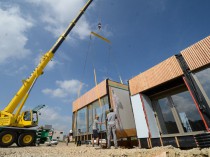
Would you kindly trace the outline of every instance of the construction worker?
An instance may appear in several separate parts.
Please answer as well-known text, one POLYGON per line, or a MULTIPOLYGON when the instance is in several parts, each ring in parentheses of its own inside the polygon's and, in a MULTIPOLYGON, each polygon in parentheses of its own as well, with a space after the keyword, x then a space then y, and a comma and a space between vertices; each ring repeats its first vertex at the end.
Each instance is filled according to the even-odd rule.
POLYGON ((69 135, 69 141, 72 142, 73 140, 73 132, 74 131, 70 130, 69 135))
POLYGON ((116 133, 116 122, 117 116, 115 112, 114 112, 112 108, 111 108, 109 113, 107 115, 107 119, 106 117, 107 123, 108 132, 107 135, 108 133, 107 138, 107 148, 110 149, 111 147, 111 132, 113 135, 113 137, 115 149, 119 148, 118 147, 116 133))
POLYGON ((96 115, 94 120, 93 123, 92 128, 93 132, 92 141, 92 145, 94 148, 94 141, 96 138, 96 143, 99 147, 99 131, 98 124, 100 124, 100 125, 104 123, 105 122, 99 122, 98 119, 99 121, 99 117, 100 116, 96 115))
POLYGON ((68 146, 69 140, 69 136, 67 135, 65 140, 66 142, 67 147, 68 146))
POLYGON ((77 136, 77 146, 81 146, 81 129, 78 129, 77 134, 78 138, 77 136))

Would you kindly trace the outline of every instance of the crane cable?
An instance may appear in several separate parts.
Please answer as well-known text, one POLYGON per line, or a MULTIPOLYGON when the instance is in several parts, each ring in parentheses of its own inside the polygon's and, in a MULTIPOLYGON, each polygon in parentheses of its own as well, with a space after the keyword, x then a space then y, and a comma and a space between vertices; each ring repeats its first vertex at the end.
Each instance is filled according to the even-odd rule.
MULTIPOLYGON (((110 44, 112 43, 107 39, 97 33, 93 32, 91 32, 90 35, 90 37, 88 49, 86 54, 84 66, 83 71, 83 75, 82 79, 84 80, 85 71, 87 62, 88 55, 91 48, 92 39, 91 34, 94 35, 94 36, 99 38, 110 44)), ((99 91, 98 82, 97 84, 97 79, 95 67, 92 61, 92 64, 94 72, 94 78, 96 90, 97 94, 100 107, 101 111, 101 122, 102 120, 102 114, 103 116, 102 105, 99 91)), ((82 81, 80 81, 80 85, 78 91, 78 99, 79 97, 81 92, 82 86, 82 81)), ((100 31, 102 26, 101 27, 101 23, 99 21, 98 27, 98 31, 100 31)), ((80 104, 76 104, 77 108, 75 112, 75 116, 77 117, 78 105, 80 104)), ((109 53, 108 53, 110 57, 111 47, 109 47, 109 53)), ((76 119, 75 117, 75 121, 74 125, 76 125, 76 119)), ((107 73, 108 75, 108 72, 107 73)), ((75 126, 74 127, 75 129, 75 126)))
MULTIPOLYGON (((95 68, 93 62, 92 65, 93 63, 94 74, 95 86, 97 94, 100 107, 101 113, 101 124, 102 122, 103 116, 103 112, 101 100, 99 91, 99 87, 97 81, 97 77, 95 68)), ((93 34, 93 32, 90 32, 94 35, 95 35, 103 40, 107 41, 109 41, 105 39, 107 38, 103 38, 103 37, 99 35, 93 34)), ((99 29, 100 32, 101 27, 97 28, 99 29)), ((101 144, 102 142, 102 137, 101 139, 101 144)), ((100 129, 101 131, 101 126, 100 129)))
MULTIPOLYGON (((98 85, 97 80, 96 70, 94 65, 92 61, 92 63, 94 74, 94 78, 96 90, 97 94, 100 107, 101 111, 101 115, 103 114, 102 111, 102 105, 100 96, 99 89, 98 85)), ((101 15, 101 8, 100 10, 101 3, 99 3, 99 7, 98 18, 99 23, 98 21, 98 32, 100 32, 102 28, 101 15)), ((103 37, 97 33, 96 33, 92 31, 90 34, 91 37, 91 34, 92 34, 97 37, 109 43, 111 43, 109 40, 103 37)), ((102 122, 102 118, 101 116, 101 120, 102 122)), ((93 38, 90 38, 90 39, 91 40, 93 38)))
MULTIPOLYGON (((91 40, 90 41, 89 39, 88 48, 86 52, 85 60, 83 68, 82 77, 82 79, 81 79, 77 94, 78 94, 77 96, 77 100, 80 96, 80 95, 83 83, 82 83, 84 80, 85 74, 87 63, 88 56, 91 49, 91 40)), ((76 130, 77 117, 78 107, 79 109, 78 105, 79 107, 79 102, 77 102, 76 106, 75 115, 74 120, 75 118, 74 123, 74 127, 76 130)), ((91 34, 90 35, 90 39, 91 39, 91 34)))
POLYGON ((85 74, 87 62, 88 56, 91 49, 91 37, 92 39, 91 35, 91 33, 89 38, 90 38, 88 45, 88 48, 86 53, 84 65, 83 70, 82 77, 82 81, 80 81, 80 85, 78 91, 78 97, 79 99, 80 95, 83 83, 81 82, 84 81, 85 74))
MULTIPOLYGON (((96 69, 94 65, 94 64, 93 60, 92 63, 94 74, 94 78, 96 91, 98 99, 99 105, 100 105, 101 115, 101 121, 102 123, 103 113, 102 104, 100 96, 99 87, 97 82, 97 78, 96 69)), ((109 42, 109 40, 105 38, 94 32, 91 32, 92 36, 93 34, 94 36, 99 38, 107 42, 108 40, 109 42)), ((100 31, 100 29, 97 30, 100 31)), ((92 38, 89 39, 92 40, 92 38)), ((96 115, 96 112, 95 113, 96 115)))
MULTIPOLYGON (((94 65, 94 62, 92 61, 93 70, 94 74, 94 79, 96 91, 98 99, 98 100, 100 107, 102 113, 102 105, 100 96, 99 89, 97 81, 96 69, 94 65)), ((92 31, 90 34, 90 35, 94 34, 93 35, 97 34, 97 33, 93 34, 92 31)), ((99 36, 101 35, 96 36, 100 38, 99 36)), ((98 29, 99 31, 101 30, 99 29, 98 29)), ((101 40, 103 38, 102 36, 101 40)), ((89 39, 92 40, 92 38, 89 39)), ((94 42, 93 43, 94 45, 94 42)))
POLYGON ((96 91, 98 98, 99 103, 101 110, 102 113, 102 105, 99 91, 99 87, 97 81, 96 71, 94 67, 94 79, 95 83, 96 91))
MULTIPOLYGON (((115 62, 111 59, 114 58, 114 59, 118 57, 114 56, 114 52, 113 54, 112 51, 110 50, 112 50, 110 46, 108 54, 110 64, 111 66, 111 62, 112 62, 115 70, 119 78, 121 84, 124 84, 122 80, 122 78, 118 69, 118 67, 116 63, 117 62, 115 62), (114 57, 111 57, 112 56, 114 57)), ((108 73, 107 74, 108 76, 108 73)))
MULTIPOLYGON (((90 51, 91 49, 91 43, 92 39, 91 34, 90 32, 89 44, 88 45, 88 49, 86 55, 83 69, 83 73, 82 80, 84 80, 85 72, 87 63, 87 59, 90 51)), ((76 130, 76 125, 75 127, 77 120, 77 115, 79 104, 76 104, 75 118, 74 127, 76 130)), ((98 16, 98 22, 99 20, 98 26, 98 30, 100 31, 102 27, 100 15, 100 13, 99 11, 98 16)), ((81 82, 83 81, 80 81, 80 85, 78 89, 77 97, 79 98, 80 96, 81 91, 83 83, 81 82)), ((94 78, 96 86, 97 88, 97 81, 95 67, 94 69, 94 78)), ((99 101, 100 107, 102 106, 101 103, 99 95, 98 87, 97 90, 99 101)), ((101 6, 100 4, 102 3, 99 3, 99 7, 101 6)), ((102 10, 99 9, 100 12, 102 10)), ((78 101, 77 103, 79 103, 78 101)), ((94 65, 93 66, 94 68, 94 65)))
MULTIPOLYGON (((109 73, 109 68, 111 64, 111 56, 112 44, 110 43, 108 50, 107 54, 108 52, 108 64, 109 62, 108 67, 106 73, 108 79, 109 73)), ((117 67, 116 62, 115 64, 113 63, 115 70, 116 71, 119 78, 121 84, 124 84, 122 80, 122 78, 117 67)))
MULTIPOLYGON (((94 33, 90 32, 89 42, 88 47, 86 54, 85 59, 82 76, 82 80, 84 80, 86 68, 87 66, 87 61, 89 53, 91 50, 94 40, 92 42, 92 34, 94 33)), ((92 65, 94 70, 94 80, 97 88, 96 88, 97 90, 97 94, 99 98, 99 93, 97 85, 97 81, 95 67, 92 61, 92 65)), ((77 114, 79 106, 79 100, 76 105, 75 116, 74 128, 76 128, 77 118, 77 114)), ((77 94, 78 94, 77 97, 77 99, 79 99, 83 83, 82 82, 81 80, 80 83, 77 94)), ((97 100, 99 100, 100 108, 102 108, 102 106, 100 98, 97 100)), ((95 34, 97 34, 96 32, 95 34)))
MULTIPOLYGON (((100 10, 101 6, 101 2, 99 0, 98 4, 99 2, 98 7, 99 5, 98 18, 98 22, 99 20, 98 25, 98 29, 100 32, 102 28, 101 13, 101 8, 100 10)), ((124 84, 122 80, 122 78, 116 65, 115 63, 114 68, 115 66, 115 71, 116 71, 120 80, 120 83, 123 84, 124 84)), ((93 32, 91 32, 92 34, 96 36, 109 43, 110 43, 110 46, 111 44, 111 42, 105 38, 104 38, 98 34, 93 32)), ((110 57, 112 56, 110 56, 111 52, 111 46, 109 48, 108 57, 110 57)), ((108 75, 108 69, 107 71, 107 77, 108 75)), ((109 58, 109 62, 110 61, 112 60, 109 58)))

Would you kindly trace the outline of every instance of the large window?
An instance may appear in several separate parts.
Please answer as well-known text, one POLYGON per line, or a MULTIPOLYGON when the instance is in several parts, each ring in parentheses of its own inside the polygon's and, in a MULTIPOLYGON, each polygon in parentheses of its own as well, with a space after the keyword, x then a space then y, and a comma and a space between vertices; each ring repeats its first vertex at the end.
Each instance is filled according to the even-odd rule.
MULTIPOLYGON (((100 118, 102 118, 100 120, 101 122, 105 122, 106 120, 106 113, 108 113, 109 109, 108 97, 104 97, 102 100, 102 105, 103 103, 102 110, 102 114, 100 118)), ((106 127, 104 123, 103 126, 102 124, 100 129, 102 130, 100 131, 105 131, 106 129, 106 127)))
POLYGON ((196 131, 205 130, 205 127, 200 115, 191 97, 189 92, 187 91, 180 93, 171 96, 176 109, 178 113, 181 120, 184 131, 185 132, 189 132, 196 131))
POLYGON ((178 133, 178 128, 171 110, 172 106, 169 102, 167 98, 162 98, 164 99, 159 99, 156 107, 157 112, 161 128, 163 134, 167 134, 178 133))
MULTIPOLYGON (((92 132, 92 127, 93 121, 96 115, 100 116, 99 117, 99 122, 104 122, 106 117, 106 113, 109 109, 108 98, 106 95, 104 98, 100 99, 101 104, 100 106, 99 100, 98 100, 93 103, 89 105, 89 110, 88 108, 89 114, 89 132, 92 132)), ((105 124, 102 124, 101 126, 100 124, 99 131, 103 131, 106 130, 105 124)))
MULTIPOLYGON (((79 128, 80 129, 80 133, 92 133, 92 127, 93 121, 96 115, 100 116, 99 117, 99 122, 104 122, 106 118, 106 114, 109 109, 108 96, 106 96, 100 99, 101 104, 100 106, 99 100, 97 100, 94 102, 90 104, 86 107, 79 110, 78 109, 77 116, 77 133, 79 128), (88 125, 87 123, 88 121, 88 125)), ((101 124, 103 125, 99 125, 99 131, 105 131, 106 129, 106 128, 105 124, 101 124)))
POLYGON ((206 69, 201 71, 196 73, 197 74, 195 74, 200 82, 208 97, 210 100, 210 68, 208 68, 206 69))
POLYGON ((160 128, 163 134, 168 134, 181 133, 183 134, 187 132, 200 131, 206 130, 203 121, 189 92, 185 90, 181 90, 178 92, 165 95, 165 97, 160 99, 156 99, 155 103, 154 104, 154 108, 156 111, 157 115, 160 126, 160 128))
POLYGON ((113 107, 114 110, 118 118, 117 117, 117 122, 116 124, 117 130, 120 130, 118 136, 121 137, 125 137, 131 134, 125 131, 128 130, 135 129, 135 124, 132 109, 129 95, 129 91, 127 90, 122 89, 114 87, 111 87, 110 90, 111 90, 110 94, 112 99, 113 107))
POLYGON ((80 133, 86 133, 87 129, 86 125, 87 125, 86 121, 86 117, 87 107, 84 108, 80 110, 78 110, 77 115, 77 131, 80 130, 80 133))
POLYGON ((90 105, 88 107, 88 117, 89 115, 88 120, 88 130, 90 134, 92 131, 93 117, 93 107, 94 106, 90 105))

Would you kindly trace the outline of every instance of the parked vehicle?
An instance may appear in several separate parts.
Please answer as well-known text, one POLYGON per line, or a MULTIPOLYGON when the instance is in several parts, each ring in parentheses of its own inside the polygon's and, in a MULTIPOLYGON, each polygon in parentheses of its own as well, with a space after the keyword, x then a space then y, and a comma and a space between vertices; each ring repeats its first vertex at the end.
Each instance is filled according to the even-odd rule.
POLYGON ((48 146, 57 145, 58 143, 59 142, 55 139, 51 140, 49 139, 44 143, 48 146))
POLYGON ((57 50, 63 42, 74 27, 80 18, 84 13, 93 0, 89 0, 84 7, 77 16, 69 25, 68 27, 55 43, 50 50, 43 55, 38 65, 27 79, 22 81, 23 83, 22 87, 19 90, 11 100, 7 106, 2 110, 0 110, 0 147, 6 147, 10 146, 14 143, 21 147, 22 146, 31 146, 36 144, 36 140, 37 130, 35 129, 30 129, 30 128, 38 126, 38 116, 37 112, 33 110, 25 111, 24 110, 21 114, 21 111, 30 93, 38 78, 44 73, 44 69, 51 60, 56 52, 57 50))

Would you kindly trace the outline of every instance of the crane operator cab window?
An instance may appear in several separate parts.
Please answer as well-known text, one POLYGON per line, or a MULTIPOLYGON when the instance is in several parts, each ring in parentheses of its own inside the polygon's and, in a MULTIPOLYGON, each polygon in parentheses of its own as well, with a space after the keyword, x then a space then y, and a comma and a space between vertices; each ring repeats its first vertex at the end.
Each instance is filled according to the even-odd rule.
POLYGON ((26 111, 24 114, 24 120, 27 121, 31 121, 31 112, 30 111, 26 111))
POLYGON ((32 120, 35 124, 38 120, 38 117, 37 112, 33 112, 33 114, 32 118, 33 118, 32 120))

